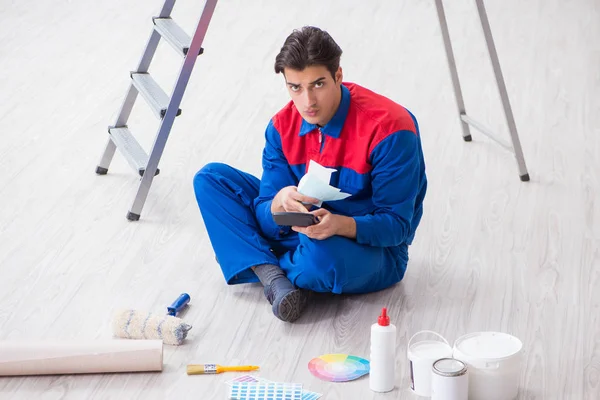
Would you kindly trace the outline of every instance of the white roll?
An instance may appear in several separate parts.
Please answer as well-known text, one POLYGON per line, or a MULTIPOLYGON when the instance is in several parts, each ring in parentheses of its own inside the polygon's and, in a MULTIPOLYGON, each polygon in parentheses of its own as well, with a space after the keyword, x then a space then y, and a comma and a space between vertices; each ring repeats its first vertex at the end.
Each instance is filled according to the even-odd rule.
POLYGON ((33 375, 126 372, 157 371, 162 371, 163 345, 162 340, 91 340, 83 341, 79 340, 59 341, 54 340, 34 341, 0 341, 0 376, 33 375))

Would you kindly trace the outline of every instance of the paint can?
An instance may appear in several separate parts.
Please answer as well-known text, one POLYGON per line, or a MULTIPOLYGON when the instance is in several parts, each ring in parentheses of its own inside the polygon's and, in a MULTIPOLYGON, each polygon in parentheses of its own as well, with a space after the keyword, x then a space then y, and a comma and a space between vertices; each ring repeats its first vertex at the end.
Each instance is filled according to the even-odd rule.
POLYGON ((469 400, 511 400, 517 397, 523 358, 523 344, 519 339, 506 333, 496 332, 477 332, 463 336, 456 340, 453 353, 454 358, 465 362, 469 369, 469 400))
POLYGON ((468 372, 466 364, 459 360, 451 358, 444 358, 434 362, 432 369, 432 379, 431 400, 468 400, 468 372))
POLYGON ((452 348, 446 339, 436 332, 423 330, 416 333, 412 336, 408 343, 407 350, 407 356, 409 360, 411 379, 411 389, 416 395, 427 397, 431 397, 431 389, 432 371, 433 363, 439 359, 452 357, 452 348), (429 334, 438 337, 434 340, 423 340, 412 343, 417 336, 421 336, 424 334, 429 334))

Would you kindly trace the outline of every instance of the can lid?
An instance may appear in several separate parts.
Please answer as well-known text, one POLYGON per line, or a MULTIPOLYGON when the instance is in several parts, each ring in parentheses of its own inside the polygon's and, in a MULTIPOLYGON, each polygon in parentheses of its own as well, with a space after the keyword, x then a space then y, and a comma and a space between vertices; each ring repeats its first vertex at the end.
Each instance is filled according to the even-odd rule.
POLYGON ((451 358, 444 358, 434 362, 433 367, 433 372, 438 375, 449 377, 453 377, 460 376, 466 374, 467 370, 466 364, 459 360, 451 358))
POLYGON ((458 339, 455 344, 455 348, 461 355, 460 359, 476 359, 499 360, 513 356, 521 351, 523 346, 521 341, 515 337, 501 332, 475 332, 464 336, 458 339))

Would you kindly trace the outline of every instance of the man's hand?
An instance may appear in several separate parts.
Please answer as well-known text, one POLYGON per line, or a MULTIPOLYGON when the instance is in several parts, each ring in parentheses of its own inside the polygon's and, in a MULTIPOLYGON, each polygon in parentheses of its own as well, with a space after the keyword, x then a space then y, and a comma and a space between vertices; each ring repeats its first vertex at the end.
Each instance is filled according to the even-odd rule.
POLYGON ((305 196, 298 192, 296 186, 288 186, 280 190, 273 199, 271 206, 271 212, 308 212, 312 204, 318 204, 319 200, 311 197, 305 196), (309 204, 302 204, 304 203, 311 203, 309 204))
POLYGON ((353 239, 356 238, 356 224, 353 218, 335 214, 334 214, 323 208, 310 212, 319 218, 319 223, 308 227, 292 227, 293 230, 297 232, 302 233, 313 239, 323 240, 335 235, 339 235, 353 239))

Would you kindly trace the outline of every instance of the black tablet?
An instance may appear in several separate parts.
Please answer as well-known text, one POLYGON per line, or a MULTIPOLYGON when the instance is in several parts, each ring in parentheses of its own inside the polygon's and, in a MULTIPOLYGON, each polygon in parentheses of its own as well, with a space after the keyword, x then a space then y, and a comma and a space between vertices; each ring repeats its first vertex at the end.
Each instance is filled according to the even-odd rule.
POLYGON ((274 220, 278 225, 283 226, 294 226, 305 227, 313 225, 319 222, 318 221, 317 217, 312 214, 308 213, 298 212, 276 212, 272 213, 274 220))

